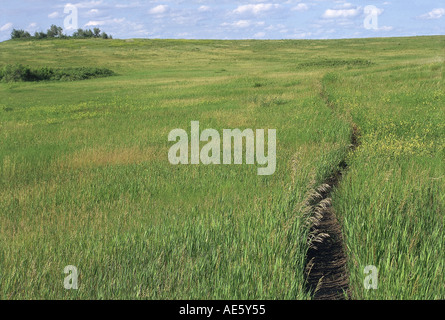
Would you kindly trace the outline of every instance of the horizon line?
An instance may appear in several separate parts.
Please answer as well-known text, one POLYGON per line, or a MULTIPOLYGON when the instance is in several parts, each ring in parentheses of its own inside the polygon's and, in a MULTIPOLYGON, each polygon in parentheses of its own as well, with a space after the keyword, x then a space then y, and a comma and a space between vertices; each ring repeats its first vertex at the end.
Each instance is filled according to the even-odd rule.
POLYGON ((89 38, 74 38, 71 36, 65 36, 68 38, 58 38, 32 39, 34 38, 26 39, 7 39, 0 42, 1 43, 9 41, 14 41, 18 42, 25 41, 42 41, 65 40, 102 40, 106 41, 121 40, 166 40, 201 41, 318 41, 341 40, 353 40, 376 39, 392 39, 405 38, 428 37, 440 37, 445 36, 445 34, 432 34, 430 35, 417 35, 395 36, 387 36, 365 37, 359 37, 355 38, 351 37, 337 38, 267 38, 263 39, 253 38, 228 38, 224 39, 218 38, 139 38, 135 37, 131 38, 115 38, 111 39, 89 38))

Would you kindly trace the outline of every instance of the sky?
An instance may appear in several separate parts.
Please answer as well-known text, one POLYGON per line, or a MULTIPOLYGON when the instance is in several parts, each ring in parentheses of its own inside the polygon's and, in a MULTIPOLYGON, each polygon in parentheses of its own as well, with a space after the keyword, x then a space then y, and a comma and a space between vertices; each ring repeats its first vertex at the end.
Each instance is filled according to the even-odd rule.
POLYGON ((33 34, 37 31, 45 31, 53 24, 63 27, 65 33, 71 35, 76 28, 90 29, 97 27, 116 38, 126 39, 133 38, 206 39, 326 39, 436 35, 445 35, 445 0, 425 0, 419 1, 395 0, 385 1, 375 0, 359 1, 327 0, 287 0, 283 1, 261 0, 246 0, 242 1, 228 0, 152 0, 148 1, 92 0, 81 1, 45 0, 0 0, 0 42, 9 39, 13 28, 26 30, 33 34))

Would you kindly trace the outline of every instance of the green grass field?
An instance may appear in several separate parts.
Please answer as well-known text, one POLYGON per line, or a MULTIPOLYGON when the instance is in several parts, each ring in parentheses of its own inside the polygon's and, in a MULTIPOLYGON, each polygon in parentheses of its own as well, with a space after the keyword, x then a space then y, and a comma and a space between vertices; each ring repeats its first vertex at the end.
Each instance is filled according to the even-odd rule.
POLYGON ((305 201, 312 190, 326 180, 343 158, 348 160, 348 170, 333 195, 333 205, 342 226, 350 276, 352 299, 445 299, 445 81, 445 36, 429 37, 343 40, 284 41, 74 40, 8 41, 0 43, 0 66, 18 63, 36 68, 102 67, 117 73, 111 77, 78 81, 0 82, 0 299, 311 299, 305 288, 304 269, 310 218, 305 212, 305 201), (256 165, 170 165, 168 133, 177 127, 189 131, 192 120, 198 120, 202 129, 277 129, 277 168, 274 175, 258 176, 256 165), (69 264, 79 268, 79 290, 65 290, 63 268, 69 264), (374 264, 379 270, 378 290, 365 290, 363 268, 374 264), (349 152, 353 122, 358 128, 360 146, 353 152, 349 152))

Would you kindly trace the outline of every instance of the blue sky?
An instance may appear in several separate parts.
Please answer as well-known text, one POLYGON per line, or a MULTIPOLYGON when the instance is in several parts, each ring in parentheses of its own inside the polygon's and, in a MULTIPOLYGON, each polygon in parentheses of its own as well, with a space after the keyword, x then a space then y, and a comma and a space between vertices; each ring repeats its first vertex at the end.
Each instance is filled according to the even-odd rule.
MULTIPOLYGON (((64 27, 66 20, 73 25, 74 20, 67 20, 72 11, 63 12, 66 6, 77 9, 77 27, 82 28, 91 28, 98 27, 117 38, 173 38, 196 39, 322 39, 432 35, 445 35, 445 0, 397 1, 371 0, 367 1, 301 0, 274 1, 270 0, 246 0, 242 1, 226 0, 162 0, 141 1, 97 0, 74 1, 50 0, 24 0, 18 1, 0 0, 0 41, 9 39, 12 28, 28 30, 32 34, 36 31, 45 31, 52 23, 64 27)), ((73 30, 64 29, 67 34, 71 34, 73 30)))

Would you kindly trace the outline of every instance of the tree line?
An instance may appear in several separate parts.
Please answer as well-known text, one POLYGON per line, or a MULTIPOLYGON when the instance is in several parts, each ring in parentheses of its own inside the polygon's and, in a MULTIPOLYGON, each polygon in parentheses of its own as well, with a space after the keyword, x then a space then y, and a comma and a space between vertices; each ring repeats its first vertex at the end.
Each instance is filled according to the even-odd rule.
POLYGON ((102 31, 98 28, 90 29, 83 29, 79 28, 78 30, 74 32, 72 36, 69 36, 63 33, 63 28, 55 25, 53 25, 45 32, 35 32, 33 36, 27 31, 20 29, 13 29, 11 33, 11 39, 37 39, 70 38, 84 39, 89 38, 93 38, 112 39, 112 36, 102 31))

